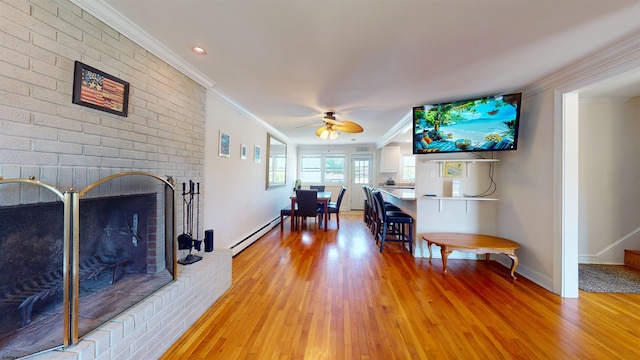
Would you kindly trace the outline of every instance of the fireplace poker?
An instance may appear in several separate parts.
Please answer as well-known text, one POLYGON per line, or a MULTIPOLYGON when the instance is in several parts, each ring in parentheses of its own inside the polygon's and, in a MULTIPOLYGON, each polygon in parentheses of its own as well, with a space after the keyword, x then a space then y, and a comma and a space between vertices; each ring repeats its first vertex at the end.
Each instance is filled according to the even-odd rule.
POLYGON ((192 237, 193 237, 193 208, 194 188, 195 183, 191 180, 189 180, 189 189, 190 187, 189 194, 189 207, 190 211, 189 222, 189 232, 192 237))
POLYGON ((195 238, 198 239, 199 233, 199 216, 200 210, 199 212, 200 207, 199 203, 200 197, 200 184, 198 181, 197 186, 197 190, 196 194, 197 196, 197 200, 196 207, 197 205, 196 224, 196 234, 195 238))

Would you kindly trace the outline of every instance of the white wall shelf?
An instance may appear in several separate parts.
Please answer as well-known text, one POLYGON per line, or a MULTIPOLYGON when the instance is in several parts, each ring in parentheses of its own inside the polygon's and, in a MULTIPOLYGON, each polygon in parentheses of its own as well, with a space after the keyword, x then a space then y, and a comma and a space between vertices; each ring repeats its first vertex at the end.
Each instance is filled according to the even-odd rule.
POLYGON ((469 213, 469 201, 496 201, 500 200, 496 198, 484 197, 458 197, 436 196, 426 196, 426 195, 421 198, 428 200, 435 200, 439 201, 439 212, 443 212, 443 202, 448 200, 459 201, 466 201, 466 212, 469 213))
POLYGON ((444 168, 444 164, 446 163, 461 162, 466 164, 465 173, 465 177, 469 177, 469 164, 473 163, 482 162, 497 162, 501 160, 497 159, 483 159, 477 158, 479 159, 448 159, 428 160, 428 162, 439 163, 439 177, 443 177, 444 168))
POLYGON ((449 162, 497 162, 501 160, 497 159, 489 159, 477 158, 475 159, 432 159, 427 161, 430 162, 434 162, 438 163, 449 162))
POLYGON ((484 197, 479 197, 463 196, 454 197, 448 196, 423 196, 424 199, 433 200, 455 200, 476 201, 495 201, 500 200, 496 198, 484 197))

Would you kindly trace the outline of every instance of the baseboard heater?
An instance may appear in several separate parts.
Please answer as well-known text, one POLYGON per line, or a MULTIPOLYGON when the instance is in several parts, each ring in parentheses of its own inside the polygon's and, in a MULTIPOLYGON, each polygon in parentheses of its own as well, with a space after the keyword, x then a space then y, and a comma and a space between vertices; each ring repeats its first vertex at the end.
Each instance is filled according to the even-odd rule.
POLYGON ((234 256, 238 254, 246 248, 252 244, 268 232, 273 228, 279 224, 279 217, 276 217, 266 224, 254 232, 230 247, 232 251, 232 255, 234 256))

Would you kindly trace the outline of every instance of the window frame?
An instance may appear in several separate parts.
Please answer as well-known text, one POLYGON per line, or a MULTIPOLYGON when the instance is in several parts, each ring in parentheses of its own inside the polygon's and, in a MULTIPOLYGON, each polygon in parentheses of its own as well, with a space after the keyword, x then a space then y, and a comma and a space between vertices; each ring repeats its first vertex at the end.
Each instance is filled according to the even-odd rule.
POLYGON ((403 154, 401 157, 401 165, 400 174, 402 181, 409 182, 414 182, 415 180, 416 166, 415 161, 416 163, 416 159, 415 155, 403 154), (413 179, 407 178, 405 176, 405 168, 413 168, 413 179), (413 159, 413 165, 407 166, 405 163, 405 159, 413 159))
POLYGON ((327 154, 308 152, 310 153, 303 153, 299 155, 299 160, 300 164, 299 169, 299 177, 303 183, 315 183, 337 185, 342 185, 346 183, 347 179, 347 164, 348 156, 344 153, 333 153, 327 154), (338 181, 327 181, 327 158, 340 158, 342 161, 342 180, 338 181), (319 174, 319 180, 309 180, 308 177, 305 177, 305 173, 310 173, 313 171, 305 171, 304 164, 305 158, 312 159, 319 159, 320 163, 319 174))

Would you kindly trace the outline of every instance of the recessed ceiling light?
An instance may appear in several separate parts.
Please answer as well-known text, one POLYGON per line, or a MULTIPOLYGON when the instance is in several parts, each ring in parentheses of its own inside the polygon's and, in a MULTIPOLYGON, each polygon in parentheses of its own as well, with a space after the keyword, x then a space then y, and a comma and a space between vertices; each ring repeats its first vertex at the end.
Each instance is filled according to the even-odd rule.
POLYGON ((195 45, 192 49, 193 52, 199 55, 202 55, 206 53, 206 50, 203 48, 196 46, 195 45))

